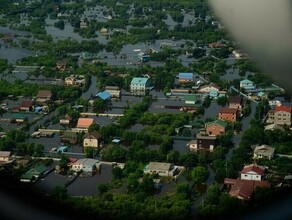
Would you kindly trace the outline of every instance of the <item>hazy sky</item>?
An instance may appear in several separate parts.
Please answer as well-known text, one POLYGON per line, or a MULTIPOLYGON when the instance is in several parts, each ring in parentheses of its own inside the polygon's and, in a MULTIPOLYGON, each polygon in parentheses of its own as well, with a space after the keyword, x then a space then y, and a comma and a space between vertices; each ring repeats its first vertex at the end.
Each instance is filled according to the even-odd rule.
POLYGON ((282 86, 292 95, 292 79, 291 75, 292 65, 292 4, 291 0, 209 0, 223 24, 240 43, 252 58, 261 66, 264 71, 268 74, 282 86))

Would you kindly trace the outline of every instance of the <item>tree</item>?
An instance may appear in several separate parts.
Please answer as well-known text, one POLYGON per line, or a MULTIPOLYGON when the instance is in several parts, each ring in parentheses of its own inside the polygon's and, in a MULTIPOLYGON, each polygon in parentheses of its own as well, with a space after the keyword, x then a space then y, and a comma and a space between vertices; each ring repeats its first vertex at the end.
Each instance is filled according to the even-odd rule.
POLYGON ((207 180, 209 173, 207 169, 201 166, 199 166, 195 167, 192 171, 191 176, 192 176, 192 180, 193 180, 195 184, 200 184, 207 180))
POLYGON ((99 194, 102 195, 107 192, 108 192, 109 188, 108 184, 100 184, 99 186, 98 184, 98 188, 97 186, 99 194))
POLYGON ((53 199, 61 201, 67 198, 68 196, 67 192, 67 188, 60 186, 56 186, 51 192, 51 196, 53 199))
POLYGON ((218 105, 220 105, 224 107, 226 105, 227 101, 227 97, 225 96, 220 96, 222 97, 218 97, 217 102, 218 105))
POLYGON ((121 168, 117 166, 115 166, 115 168, 114 166, 112 170, 113 178, 114 179, 121 180, 123 177, 123 172, 121 168))
POLYGON ((88 129, 88 132, 97 131, 101 130, 100 129, 100 125, 98 124, 94 123, 90 125, 88 129))
POLYGON ((85 154, 87 158, 94 158, 94 157, 96 154, 96 148, 92 147, 86 147, 85 150, 85 154))

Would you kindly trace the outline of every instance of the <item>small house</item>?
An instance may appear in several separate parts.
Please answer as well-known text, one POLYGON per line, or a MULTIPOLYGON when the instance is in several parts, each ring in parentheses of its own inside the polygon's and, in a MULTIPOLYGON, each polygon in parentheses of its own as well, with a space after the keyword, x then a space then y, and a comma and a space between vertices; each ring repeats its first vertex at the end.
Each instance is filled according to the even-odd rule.
POLYGON ((240 88, 243 89, 247 92, 251 92, 256 90, 256 88, 254 84, 251 80, 245 79, 243 80, 241 80, 240 83, 240 88))
POLYGON ((282 105, 280 106, 276 106, 275 109, 269 111, 268 114, 267 123, 273 123, 277 125, 284 125, 291 126, 291 110, 292 108, 290 106, 286 106, 282 105))
POLYGON ((245 166, 244 167, 240 173, 241 177, 241 179, 246 180, 252 180, 259 181, 263 180, 264 175, 265 173, 265 169, 263 167, 253 164, 245 166))
POLYGON ((185 73, 179 73, 178 78, 179 83, 192 83, 193 81, 193 73, 187 73, 183 72, 185 73))
POLYGON ((76 172, 83 171, 81 172, 90 173, 94 173, 100 170, 100 164, 98 160, 87 158, 83 158, 85 159, 80 159, 73 163, 72 164, 71 169, 76 172))
POLYGON ((9 151, 0 151, 0 164, 3 163, 5 163, 9 161, 10 160, 11 152, 9 151))
POLYGON ((120 99, 121 97, 121 92, 119 88, 120 87, 114 86, 106 86, 105 89, 105 91, 109 93, 111 95, 111 99, 112 98, 120 99))
POLYGON ((154 162, 150 162, 144 169, 144 174, 158 174, 160 176, 174 176, 176 174, 177 170, 177 166, 175 166, 169 163, 154 162))
POLYGON ((217 135, 225 134, 228 123, 226 121, 220 120, 219 119, 211 122, 206 123, 205 126, 206 131, 207 135, 212 136, 219 136, 217 135))
POLYGON ((203 135, 199 133, 196 136, 196 140, 192 140, 186 145, 189 147, 190 151, 197 151, 204 150, 208 151, 213 152, 213 151, 216 146, 216 141, 217 137, 215 136, 211 136, 203 135))
POLYGON ((229 108, 236 109, 239 111, 237 112, 242 112, 242 110, 244 106, 244 101, 242 97, 240 96, 232 96, 231 98, 230 96, 229 103, 229 108))
POLYGON ((26 112, 32 111, 33 107, 32 109, 33 103, 32 101, 22 101, 19 107, 19 110, 22 111, 28 111, 26 112))
POLYGON ((134 77, 131 82, 130 86, 131 94, 134 95, 142 96, 147 95, 152 88, 151 83, 149 78, 138 77, 134 77))
POLYGON ((267 145, 259 145, 261 146, 256 146, 254 150, 254 159, 266 159, 271 160, 273 158, 275 150, 276 149, 267 145))
POLYGON ((224 107, 219 110, 219 117, 217 117, 221 120, 229 121, 230 122, 235 122, 237 119, 237 109, 232 108, 228 108, 224 107))
POLYGON ((83 144, 84 149, 88 147, 96 148, 96 149, 100 147, 101 145, 101 135, 98 131, 95 131, 88 133, 84 135, 83 144))
POLYGON ((109 92, 105 91, 101 92, 100 91, 97 95, 96 93, 96 97, 97 97, 105 101, 105 100, 109 100, 111 98, 111 94, 109 92))
POLYGON ((39 90, 38 92, 36 101, 42 103, 46 102, 51 101, 52 97, 52 95, 51 91, 47 90, 39 90))
POLYGON ((78 133, 77 133, 73 131, 64 131, 62 135, 61 136, 60 141, 64 143, 77 144, 78 140, 78 133))
POLYGON ((60 118, 59 123, 62 125, 69 125, 72 119, 69 115, 66 114, 65 116, 60 118))
POLYGON ((198 92, 206 94, 210 94, 210 93, 212 90, 214 94, 215 90, 218 94, 220 90, 220 87, 213 83, 210 83, 212 84, 201 86, 198 91, 198 92))

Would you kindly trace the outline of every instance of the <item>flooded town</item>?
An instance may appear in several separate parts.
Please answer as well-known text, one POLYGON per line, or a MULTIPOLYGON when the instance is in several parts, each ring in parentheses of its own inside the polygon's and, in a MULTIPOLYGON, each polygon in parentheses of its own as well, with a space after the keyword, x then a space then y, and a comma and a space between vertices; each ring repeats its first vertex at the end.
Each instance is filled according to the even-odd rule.
MULTIPOLYGON (((0 0, 1 5, 0 14, 0 173, 4 192, 8 192, 28 198, 22 202, 34 209, 74 219, 82 217, 86 219, 95 216, 106 219, 123 219, 131 215, 135 219, 206 219, 235 217, 248 215, 247 211, 262 208, 265 202, 290 191, 292 176, 292 136, 291 126, 292 102, 285 89, 269 78, 241 47, 240 43, 231 38, 206 1, 105 1, 101 0, 13 1, 0 0), (46 203, 58 206, 38 204, 34 198, 43 198, 46 203)), ((15 215, 12 219, 25 218, 15 215)))

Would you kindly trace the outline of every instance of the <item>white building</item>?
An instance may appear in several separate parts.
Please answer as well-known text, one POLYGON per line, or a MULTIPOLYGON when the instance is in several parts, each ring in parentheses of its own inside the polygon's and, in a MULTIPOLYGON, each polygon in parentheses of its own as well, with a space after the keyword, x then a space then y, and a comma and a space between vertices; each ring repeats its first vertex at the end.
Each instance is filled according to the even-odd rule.
POLYGON ((243 180, 247 180, 262 181, 264 176, 265 170, 263 167, 256 165, 252 164, 244 167, 242 171, 240 172, 242 181, 243 180))
POLYGON ((74 171, 78 172, 82 170, 84 172, 89 173, 93 173, 99 170, 100 164, 98 160, 87 158, 83 158, 85 159, 80 159, 73 163, 71 169, 74 171))
POLYGON ((158 174, 160 176, 173 176, 175 175, 177 170, 177 166, 175 166, 169 163, 154 162, 150 162, 144 169, 144 173, 147 174, 158 174))

